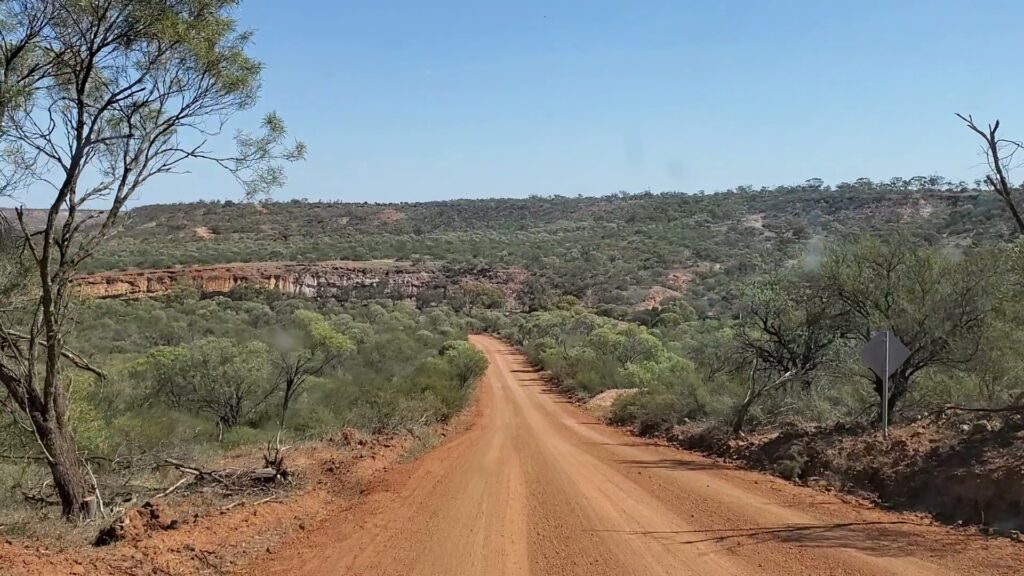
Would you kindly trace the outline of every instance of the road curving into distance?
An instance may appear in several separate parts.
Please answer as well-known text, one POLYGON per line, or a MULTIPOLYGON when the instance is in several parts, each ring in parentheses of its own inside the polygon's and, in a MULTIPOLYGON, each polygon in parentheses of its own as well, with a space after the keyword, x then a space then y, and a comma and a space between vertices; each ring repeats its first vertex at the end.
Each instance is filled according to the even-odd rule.
POLYGON ((353 509, 289 544, 245 572, 269 575, 346 576, 689 575, 911 575, 1024 574, 1024 548, 1010 542, 937 526, 915 516, 890 513, 636 438, 601 424, 547 388, 525 359, 503 342, 485 335, 470 338, 490 359, 490 367, 480 385, 474 417, 468 428, 420 459, 395 469, 353 509))

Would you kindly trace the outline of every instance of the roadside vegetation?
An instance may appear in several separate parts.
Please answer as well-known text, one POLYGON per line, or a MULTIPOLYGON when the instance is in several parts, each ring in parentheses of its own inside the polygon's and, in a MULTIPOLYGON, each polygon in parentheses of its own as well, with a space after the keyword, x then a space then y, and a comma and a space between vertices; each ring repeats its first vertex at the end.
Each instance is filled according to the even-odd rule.
POLYGON ((284 165, 304 159, 306 146, 290 139, 283 120, 273 112, 264 114, 252 132, 231 123, 259 103, 263 65, 249 54, 253 33, 238 26, 237 1, 21 0, 0 5, 0 55, 4 63, 0 86, 0 199, 18 201, 27 190, 39 190, 43 208, 0 211, 0 488, 0 530, 7 533, 28 530, 42 515, 83 523, 123 511, 149 497, 174 490, 191 476, 195 482, 212 480, 222 489, 233 482, 197 464, 234 446, 265 444, 264 468, 231 472, 232 477, 268 483, 288 479, 280 439, 311 438, 346 426, 373 435, 414 432, 449 419, 464 403, 487 364, 482 354, 463 341, 468 323, 445 305, 423 312, 406 303, 296 300, 245 289, 211 300, 184 289, 160 300, 81 302, 72 281, 121 229, 123 210, 151 182, 207 162, 226 171, 236 180, 246 201, 265 199, 285 182, 284 165), (225 132, 233 134, 234 153, 212 141, 225 132), (167 489, 168 466, 187 476, 167 489))
POLYGON ((678 425, 696 421, 715 423, 735 433, 788 422, 827 423, 877 419, 881 404, 881 382, 859 360, 862 347, 879 326, 888 326, 912 350, 908 361, 892 376, 888 404, 897 418, 912 419, 949 405, 996 408, 1022 403, 1024 390, 1018 378, 1024 334, 1016 329, 1021 318, 1021 280, 1015 271, 1021 251, 1011 248, 978 250, 957 254, 908 242, 868 240, 826 248, 822 261, 810 269, 805 261, 761 270, 741 286, 738 312, 731 318, 699 318, 683 299, 670 300, 644 313, 643 322, 623 322, 594 314, 581 306, 509 317, 499 329, 506 338, 521 346, 532 361, 548 370, 563 390, 584 399, 614 388, 636 388, 642 392, 621 398, 612 414, 613 421, 634 426, 641 434, 663 434, 678 425))
POLYGON ((977 524, 1019 539, 1022 523, 1024 410, 1022 305, 1021 245, 954 251, 901 240, 895 232, 892 243, 877 237, 826 246, 819 262, 796 261, 784 266, 758 269, 740 287, 736 312, 725 318, 698 316, 683 299, 664 301, 631 322, 607 318, 578 305, 499 318, 479 313, 478 318, 522 349, 533 363, 549 373, 553 385, 582 402, 593 398, 596 406, 615 398, 601 416, 640 435, 662 438, 676 445, 724 457, 805 484, 845 490, 897 507, 925 511, 949 523, 977 524), (879 327, 889 328, 910 349, 910 356, 891 377, 886 397, 881 380, 861 362, 861 349, 879 327), (881 433, 881 402, 887 402, 892 426, 887 439, 881 433))
MULTIPOLYGON (((276 293, 247 290, 203 301, 187 290, 159 300, 85 302, 75 307, 76 329, 70 343, 108 376, 102 381, 92 375, 75 376, 69 405, 80 452, 109 511, 137 505, 173 485, 166 460, 201 465, 236 447, 259 448, 283 429, 283 441, 292 442, 329 436, 346 427, 366 436, 414 433, 426 437, 432 424, 443 423, 464 406, 473 384, 487 366, 484 356, 464 340, 469 321, 445 306, 421 312, 411 305, 386 301, 339 303, 286 298, 276 293)), ((31 428, 9 404, 0 435, 0 490, 4 495, 0 523, 7 534, 31 532, 40 518, 59 514, 58 502, 31 428)))
POLYGON ((847 489, 895 505, 927 511, 949 522, 976 523, 1018 538, 1023 522, 1020 438, 1024 437, 1024 385, 1021 381, 1024 307, 1024 263, 1017 189, 1007 183, 1008 160, 1021 145, 997 136, 998 122, 982 130, 969 117, 960 117, 985 140, 985 156, 992 171, 982 196, 1002 201, 1006 241, 984 241, 984 229, 971 242, 952 241, 948 234, 930 240, 915 227, 896 223, 856 235, 842 234, 807 241, 800 252, 749 257, 725 308, 711 310, 691 294, 666 298, 623 314, 609 314, 607 307, 588 308, 572 297, 552 298, 550 309, 498 319, 484 313, 478 317, 521 348, 564 392, 584 400, 612 390, 614 401, 606 418, 643 436, 659 436, 682 446, 725 456, 797 481, 847 489), (861 361, 861 351, 878 330, 889 329, 910 351, 889 379, 889 387, 861 361), (895 426, 892 437, 881 435, 883 405, 895 426))

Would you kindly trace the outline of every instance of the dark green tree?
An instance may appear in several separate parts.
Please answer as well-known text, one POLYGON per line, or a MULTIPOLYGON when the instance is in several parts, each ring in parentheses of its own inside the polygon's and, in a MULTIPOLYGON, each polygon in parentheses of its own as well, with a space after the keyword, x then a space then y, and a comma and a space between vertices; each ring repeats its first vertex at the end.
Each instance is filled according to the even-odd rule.
POLYGON ((478 379, 483 376, 489 364, 485 355, 475 347, 464 341, 450 341, 445 343, 442 349, 442 359, 452 372, 459 387, 465 388, 478 379))
POLYGON ((822 268, 823 290, 845 307, 848 315, 843 329, 858 349, 871 338, 876 330, 889 329, 910 349, 910 356, 890 378, 890 396, 884 399, 882 379, 872 374, 868 378, 880 400, 887 402, 891 414, 911 389, 915 376, 929 368, 963 369, 978 353, 1005 279, 1000 259, 991 253, 980 251, 964 257, 947 256, 937 249, 916 247, 906 238, 897 236, 886 240, 868 239, 849 246, 833 249, 827 256, 822 268))
POLYGON ((224 430, 237 426, 267 402, 276 390, 274 383, 269 376, 268 349, 264 344, 256 342, 240 345, 233 340, 225 338, 206 338, 187 344, 170 347, 158 347, 149 352, 134 368, 133 373, 148 384, 152 393, 173 408, 206 414, 213 418, 219 429, 219 440, 224 430))
POLYGON ((294 313, 293 324, 277 331, 272 338, 275 355, 273 363, 277 371, 275 382, 281 396, 281 412, 279 422, 280 427, 284 429, 289 408, 301 392, 310 378, 320 376, 326 370, 335 366, 355 348, 352 340, 335 328, 322 315, 306 310, 299 310, 294 313))
POLYGON ((751 409, 763 396, 788 385, 800 385, 809 386, 815 373, 829 361, 840 340, 846 316, 845 304, 834 299, 821 285, 816 274, 801 274, 794 269, 773 273, 749 286, 746 293, 747 304, 736 334, 739 349, 749 367, 746 396, 737 407, 733 418, 732 429, 735 434, 741 432, 751 409))

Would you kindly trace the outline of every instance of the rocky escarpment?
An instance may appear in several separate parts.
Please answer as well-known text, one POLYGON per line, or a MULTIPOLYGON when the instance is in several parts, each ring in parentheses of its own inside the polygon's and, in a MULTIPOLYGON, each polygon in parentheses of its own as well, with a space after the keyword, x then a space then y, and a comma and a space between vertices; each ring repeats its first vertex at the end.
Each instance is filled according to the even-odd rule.
POLYGON ((238 287, 254 287, 279 291, 287 294, 313 297, 413 299, 430 290, 441 290, 466 282, 484 283, 500 288, 505 295, 509 308, 516 308, 524 273, 517 269, 480 271, 455 278, 447 277, 438 265, 388 261, 326 261, 322 262, 279 262, 241 263, 107 272, 76 277, 75 282, 79 294, 87 298, 130 298, 154 296, 168 293, 178 288, 193 288, 204 295, 224 294, 238 287))

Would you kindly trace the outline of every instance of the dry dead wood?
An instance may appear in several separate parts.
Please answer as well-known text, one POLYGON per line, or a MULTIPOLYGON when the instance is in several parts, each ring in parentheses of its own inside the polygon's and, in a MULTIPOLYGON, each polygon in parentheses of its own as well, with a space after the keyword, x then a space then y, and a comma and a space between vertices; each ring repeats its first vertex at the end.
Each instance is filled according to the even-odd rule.
POLYGON ((274 447, 268 442, 266 451, 263 456, 264 466, 260 468, 226 468, 214 470, 208 470, 170 458, 165 459, 161 465, 173 467, 185 476, 155 497, 164 497, 184 487, 196 487, 213 486, 228 494, 239 494, 271 484, 290 481, 291 473, 286 466, 283 453, 286 448, 282 448, 278 442, 274 447))

